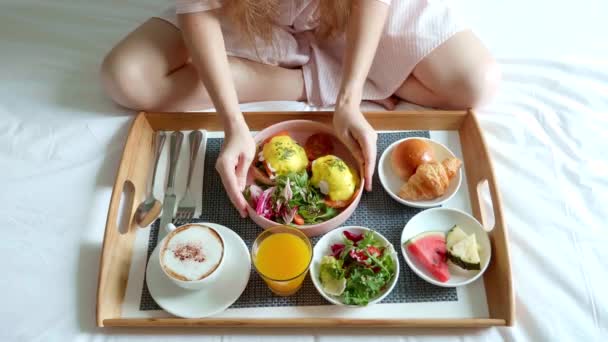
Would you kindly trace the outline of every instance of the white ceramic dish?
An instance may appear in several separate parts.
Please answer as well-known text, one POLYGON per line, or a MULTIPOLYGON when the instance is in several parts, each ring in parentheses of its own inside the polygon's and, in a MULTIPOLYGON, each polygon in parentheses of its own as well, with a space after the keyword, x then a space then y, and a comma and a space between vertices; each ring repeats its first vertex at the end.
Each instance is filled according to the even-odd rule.
POLYGON ((190 290, 179 287, 168 278, 161 269, 158 259, 160 244, 154 250, 147 265, 146 280, 150 293, 159 306, 173 315, 185 318, 201 318, 217 314, 223 311, 238 299, 248 283, 251 269, 251 261, 248 249, 243 240, 234 232, 228 228, 221 225, 210 223, 202 223, 216 230, 222 235, 226 245, 225 254, 222 268, 214 278, 201 290, 190 290))
POLYGON ((356 234, 364 233, 366 231, 372 231, 392 252, 395 265, 395 274, 385 290, 377 297, 369 301, 368 306, 381 301, 392 291, 397 282, 399 275, 399 259, 396 251, 393 245, 383 236, 379 233, 368 228, 351 226, 337 228, 326 234, 314 245, 313 258, 310 269, 310 275, 314 285, 318 292, 327 300, 331 303, 338 305, 357 307, 359 306, 344 304, 339 297, 333 296, 325 293, 320 282, 319 277, 320 263, 323 256, 329 255, 331 250, 330 246, 334 244, 343 242, 343 231, 347 230, 356 234))
MULTIPOLYGON (((161 263, 161 269, 168 278, 178 286, 186 289, 197 290, 204 288, 208 284, 213 282, 214 278, 218 276, 221 272, 225 259, 222 257, 218 265, 214 271, 205 278, 197 280, 188 280, 188 281, 175 278, 162 266, 162 259, 159 252, 159 263, 161 263)), ((193 226, 199 226, 211 229, 219 236, 223 249, 223 255, 226 255, 226 245, 222 236, 221 232, 217 231, 212 227, 203 225, 198 223, 191 223, 176 227, 173 223, 169 223, 165 228, 169 234, 160 242, 157 244, 161 246, 161 250, 165 247, 169 238, 174 231, 178 229, 182 229, 193 226)))
POLYGON ((385 190, 393 199, 402 204, 419 208, 427 208, 439 206, 453 197, 460 187, 462 180, 462 169, 460 169, 454 179, 452 179, 446 193, 442 196, 432 200, 420 201, 411 201, 403 199, 398 196, 399 190, 404 182, 392 169, 390 156, 394 148, 401 142, 411 139, 418 139, 427 141, 433 148, 436 160, 440 162, 449 157, 455 157, 454 153, 442 144, 427 138, 415 137, 403 139, 395 142, 385 149, 380 158, 378 166, 378 173, 381 183, 385 190))
POLYGON ((401 238, 401 250, 404 258, 409 267, 421 278, 432 284, 443 287, 454 287, 466 285, 476 280, 484 273, 488 266, 491 256, 491 244, 487 233, 476 219, 470 215, 460 210, 444 208, 432 208, 421 212, 414 216, 406 225, 403 230, 401 238), (436 231, 447 233, 454 225, 458 225, 466 234, 476 234, 476 238, 481 250, 480 251, 481 269, 476 271, 466 271, 448 261, 451 277, 446 283, 437 280, 418 263, 415 259, 410 257, 409 253, 404 245, 409 239, 414 237, 423 232, 436 231))

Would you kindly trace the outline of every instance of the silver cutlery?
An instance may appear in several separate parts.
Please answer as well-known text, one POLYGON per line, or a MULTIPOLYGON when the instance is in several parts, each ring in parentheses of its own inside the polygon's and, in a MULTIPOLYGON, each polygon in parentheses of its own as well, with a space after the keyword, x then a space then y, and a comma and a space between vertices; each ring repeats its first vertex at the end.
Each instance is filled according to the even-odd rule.
POLYGON ((146 227, 152 223, 161 213, 162 205, 160 201, 154 197, 153 191, 154 187, 157 169, 160 157, 165 141, 166 136, 163 132, 159 131, 154 135, 154 142, 153 142, 155 151, 154 160, 154 166, 152 172, 151 178, 147 186, 147 194, 144 202, 141 203, 138 207, 135 214, 135 222, 141 227, 146 227))
POLYGON ((186 191, 184 196, 179 203, 175 219, 181 223, 186 223, 193 218, 196 207, 196 202, 190 187, 193 173, 196 163, 203 135, 201 131, 196 130, 189 133, 190 155, 189 167, 186 186, 186 191))
POLYGON ((184 134, 178 131, 177 131, 172 133, 171 138, 169 159, 170 157, 169 171, 166 190, 163 203, 163 208, 160 225, 159 234, 163 231, 167 225, 172 222, 176 205, 175 182, 175 175, 184 134))

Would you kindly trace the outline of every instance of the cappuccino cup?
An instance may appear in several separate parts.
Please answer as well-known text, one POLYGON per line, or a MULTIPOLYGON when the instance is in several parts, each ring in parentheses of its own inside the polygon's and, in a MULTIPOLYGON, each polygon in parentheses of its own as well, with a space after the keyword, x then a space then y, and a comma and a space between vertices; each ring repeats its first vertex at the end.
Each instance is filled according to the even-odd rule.
POLYGON ((166 228, 169 232, 160 245, 159 260, 161 268, 166 276, 177 285, 183 288, 194 290, 202 289, 214 279, 221 270, 225 256, 225 245, 224 240, 218 231, 203 224, 190 223, 179 227, 169 224, 166 228))

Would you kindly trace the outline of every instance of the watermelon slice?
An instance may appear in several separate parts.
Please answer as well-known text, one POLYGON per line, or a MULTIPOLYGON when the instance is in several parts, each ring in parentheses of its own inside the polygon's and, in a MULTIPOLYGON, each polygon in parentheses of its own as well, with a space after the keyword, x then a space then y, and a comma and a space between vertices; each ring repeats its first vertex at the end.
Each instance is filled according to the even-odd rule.
POLYGON ((446 240, 444 232, 424 232, 407 241, 406 243, 406 247, 411 256, 418 261, 420 265, 436 279, 441 282, 445 282, 449 280, 450 274, 448 269, 447 258, 446 240))

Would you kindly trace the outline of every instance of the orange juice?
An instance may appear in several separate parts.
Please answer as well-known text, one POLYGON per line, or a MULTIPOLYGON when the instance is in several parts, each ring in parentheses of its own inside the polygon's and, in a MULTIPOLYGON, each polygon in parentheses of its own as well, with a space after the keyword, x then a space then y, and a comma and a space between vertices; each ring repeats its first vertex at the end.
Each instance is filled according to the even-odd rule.
POLYGON ((282 229, 275 233, 267 231, 261 234, 259 238, 260 241, 254 254, 254 264, 258 272, 263 278, 273 292, 279 295, 290 295, 296 292, 300 287, 306 275, 311 260, 312 252, 310 244, 306 236, 294 228, 276 227, 282 229), (297 233, 290 231, 295 229, 297 233))

